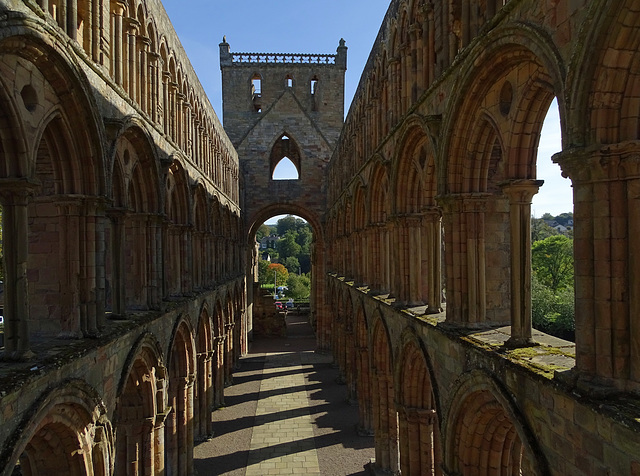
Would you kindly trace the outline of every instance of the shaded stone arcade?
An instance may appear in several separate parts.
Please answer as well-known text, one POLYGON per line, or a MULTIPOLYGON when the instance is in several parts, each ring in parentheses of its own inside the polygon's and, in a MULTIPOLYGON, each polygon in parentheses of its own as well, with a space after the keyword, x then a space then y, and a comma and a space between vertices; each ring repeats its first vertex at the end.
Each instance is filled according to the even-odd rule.
POLYGON ((358 474, 372 455, 374 472, 405 476, 640 475, 640 254, 633 241, 640 235, 640 8, 639 0, 391 0, 345 117, 344 90, 348 42, 339 40, 334 53, 236 53, 225 39, 220 44, 224 128, 217 116, 159 0, 0 0, 0 205, 2 209, 4 345, 0 350, 0 476, 177 476, 281 472, 337 475, 358 474), (575 344, 555 339, 532 329, 531 198, 544 184, 537 178, 537 153, 544 116, 556 98, 563 146, 553 157, 573 189, 575 344), (306 219, 312 227, 310 321, 314 334, 282 341, 251 341, 263 313, 276 312, 270 305, 256 306, 257 229, 269 217, 290 213, 306 219), (296 166, 298 179, 274 180, 273 171, 284 159, 296 166))
POLYGON ((196 445, 194 449, 194 468, 200 476, 215 474, 232 476, 283 474, 354 475, 365 475, 364 467, 374 455, 373 437, 357 435, 358 408, 346 399, 347 394, 345 385, 338 382, 338 371, 330 355, 317 353, 315 335, 305 316, 288 315, 287 320, 288 336, 284 338, 262 338, 253 342, 250 352, 240 360, 232 386, 226 389, 225 406, 213 413, 214 439, 196 445))

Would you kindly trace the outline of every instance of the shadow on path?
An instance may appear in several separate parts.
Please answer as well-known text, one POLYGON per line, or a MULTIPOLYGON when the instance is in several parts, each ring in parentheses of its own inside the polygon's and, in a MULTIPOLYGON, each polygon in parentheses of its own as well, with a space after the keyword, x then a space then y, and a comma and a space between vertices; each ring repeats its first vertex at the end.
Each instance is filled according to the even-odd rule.
POLYGON ((255 340, 248 355, 241 359, 239 370, 234 373, 233 385, 224 390, 226 406, 212 413, 214 438, 197 445, 194 451, 194 466, 198 476, 244 476, 248 460, 252 433, 255 426, 310 414, 314 437, 297 439, 294 444, 276 444, 266 448, 252 451, 251 462, 268 460, 277 455, 293 454, 315 449, 317 453, 320 471, 323 476, 359 476, 367 474, 362 467, 374 456, 373 437, 359 437, 355 429, 358 416, 357 407, 346 403, 346 387, 336 383, 337 369, 333 367, 329 356, 315 353, 316 342, 312 327, 306 321, 306 316, 291 316, 287 317, 288 338, 264 338, 255 340), (255 416, 258 398, 292 393, 306 389, 309 407, 255 416), (296 386, 259 393, 262 380, 302 373, 305 383, 304 387, 296 386), (302 366, 296 369, 285 368, 292 365, 302 366), (266 354, 279 354, 270 356, 266 366, 266 354))

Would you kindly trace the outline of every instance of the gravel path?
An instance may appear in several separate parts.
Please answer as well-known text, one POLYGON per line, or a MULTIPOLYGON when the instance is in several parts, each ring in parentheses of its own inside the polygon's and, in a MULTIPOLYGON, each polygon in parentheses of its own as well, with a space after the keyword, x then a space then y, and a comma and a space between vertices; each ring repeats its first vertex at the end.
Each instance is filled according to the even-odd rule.
MULTIPOLYGON (((314 442, 321 476, 363 476, 367 474, 362 467, 374 456, 373 438, 358 436, 355 429, 357 421, 357 408, 346 403, 346 387, 335 382, 339 372, 333 366, 329 356, 314 353, 315 341, 311 327, 299 316, 287 316, 288 338, 256 339, 252 344, 250 353, 240 361, 240 369, 234 373, 234 384, 225 390, 225 406, 212 414, 215 435, 213 439, 196 445, 194 452, 194 465, 198 476, 245 476, 262 379, 281 377, 291 373, 302 374, 309 403, 308 412, 313 429, 314 442), (264 365, 269 353, 269 361, 278 353, 297 353, 292 357, 303 364, 295 370, 280 369, 270 366, 266 370, 264 365)), ((299 388, 280 390, 284 393, 302 390, 299 388)), ((269 474, 293 474, 284 472, 269 472, 269 474)))

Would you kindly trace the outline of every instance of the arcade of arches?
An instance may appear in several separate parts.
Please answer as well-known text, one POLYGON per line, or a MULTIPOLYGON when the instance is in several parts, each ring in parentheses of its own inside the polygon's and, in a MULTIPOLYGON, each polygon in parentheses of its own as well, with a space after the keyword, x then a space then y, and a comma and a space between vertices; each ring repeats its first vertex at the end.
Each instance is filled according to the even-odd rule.
MULTIPOLYGON (((314 321, 319 349, 333 352, 350 399, 358 404, 360 432, 374 434, 376 471, 402 475, 640 474, 640 294, 640 258, 631 241, 640 231, 640 5, 634 0, 549 1, 523 0, 392 0, 343 126, 323 109, 339 79, 321 68, 306 79, 290 73, 283 62, 261 76, 260 112, 249 87, 255 71, 246 76, 246 111, 267 116, 270 74, 278 74, 288 102, 306 106, 309 121, 322 116, 333 129, 316 148, 331 155, 312 165, 304 143, 297 152, 296 202, 244 203, 250 170, 240 167, 246 145, 222 128, 158 0, 0 0, 0 202, 3 211, 4 287, 4 347, 0 364, 0 476, 10 476, 18 465, 24 475, 193 475, 193 445, 212 434, 211 412, 224 403, 224 389, 240 356, 247 353, 252 326, 252 238, 258 219, 285 211, 311 218, 314 229, 314 321), (553 98, 558 98, 564 149, 553 157, 574 185, 576 345, 531 331, 530 202, 541 185, 536 176, 536 152, 543 119, 553 98), (312 209, 304 206, 307 178, 314 187, 312 209), (299 86, 309 101, 293 100, 299 86)), ((292 123, 288 127, 253 129, 269 145, 286 136, 301 143, 292 123)), ((346 68, 346 48, 341 41, 336 62, 346 68)))

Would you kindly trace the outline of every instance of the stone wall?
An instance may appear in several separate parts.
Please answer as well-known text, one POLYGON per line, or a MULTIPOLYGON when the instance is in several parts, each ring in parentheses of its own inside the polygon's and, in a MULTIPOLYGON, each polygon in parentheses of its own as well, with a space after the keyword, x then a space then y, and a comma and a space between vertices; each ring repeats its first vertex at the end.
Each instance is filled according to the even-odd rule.
POLYGON ((353 397, 359 399, 362 431, 375 431, 377 469, 405 474, 633 474, 639 470, 640 428, 637 421, 639 333, 633 323, 638 301, 638 264, 630 244, 636 228, 634 192, 639 116, 626 112, 640 94, 640 83, 631 65, 639 60, 635 43, 640 31, 640 11, 633 1, 612 1, 543 3, 527 1, 489 2, 393 0, 383 22, 328 169, 327 249, 331 306, 345 311, 319 326, 321 344, 331 346, 353 397), (576 346, 549 338, 531 328, 530 200, 543 184, 536 177, 536 154, 542 123, 554 96, 560 109, 563 150, 553 157, 574 188, 576 346), (356 341, 355 350, 344 343, 356 341))

